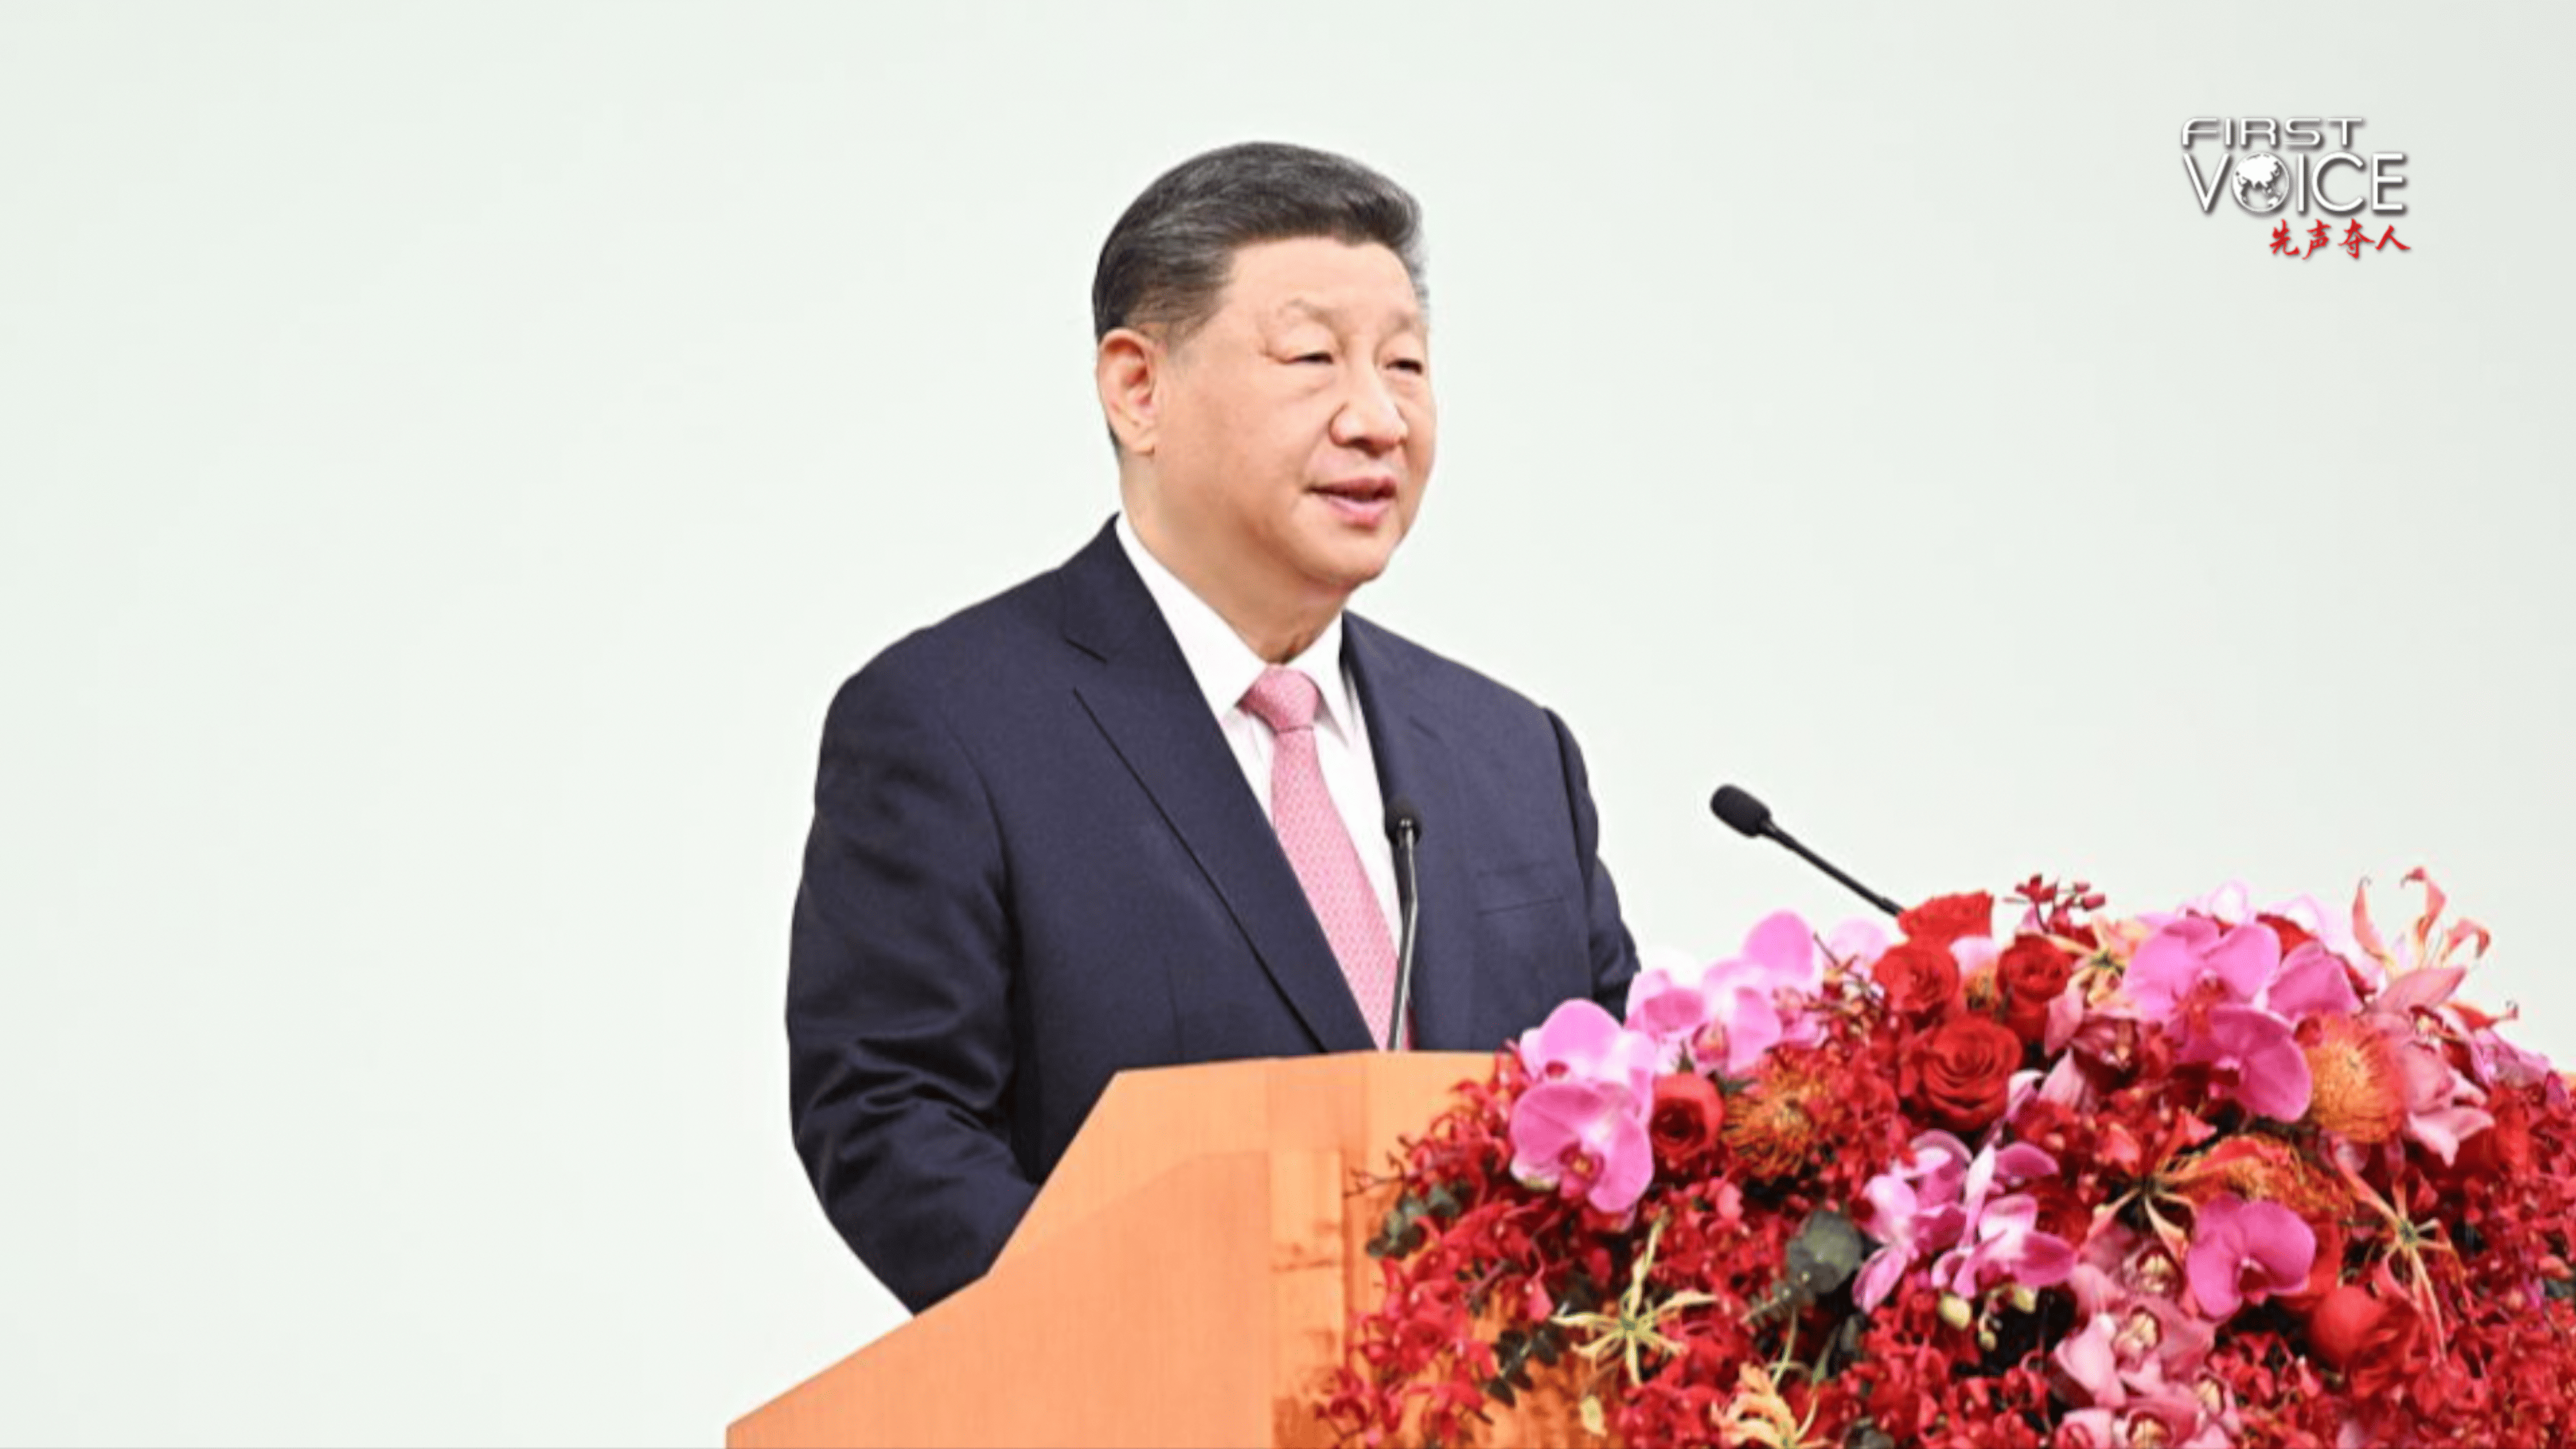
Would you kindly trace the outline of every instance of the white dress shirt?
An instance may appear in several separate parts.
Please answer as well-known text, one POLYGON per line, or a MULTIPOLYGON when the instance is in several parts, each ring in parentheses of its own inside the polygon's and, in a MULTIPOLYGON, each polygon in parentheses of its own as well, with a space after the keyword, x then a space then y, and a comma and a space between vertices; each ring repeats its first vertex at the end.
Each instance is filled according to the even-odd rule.
MULTIPOLYGON (((1268 665, 1223 618, 1150 552, 1122 513, 1115 526, 1118 540, 1155 601, 1265 815, 1270 814, 1274 736, 1268 726, 1241 706, 1243 698, 1268 665)), ((1400 918, 1393 852, 1384 828, 1384 799, 1357 691, 1341 659, 1343 624, 1338 613, 1314 643, 1286 667, 1305 673, 1319 688, 1321 700, 1315 723, 1318 760, 1327 788, 1380 904, 1393 944, 1400 918)))

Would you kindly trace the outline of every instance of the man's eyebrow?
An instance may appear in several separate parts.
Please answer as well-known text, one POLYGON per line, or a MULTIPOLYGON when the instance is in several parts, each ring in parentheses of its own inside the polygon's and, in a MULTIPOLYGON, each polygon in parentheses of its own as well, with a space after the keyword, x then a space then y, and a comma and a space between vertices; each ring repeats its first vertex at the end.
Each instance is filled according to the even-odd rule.
MULTIPOLYGON (((1278 316, 1312 319, 1329 325, 1339 321, 1342 315, 1338 310, 1302 297, 1292 297, 1282 302, 1277 309, 1278 316)), ((1389 314, 1388 320, 1399 330, 1427 333, 1427 322, 1417 309, 1399 308, 1389 314)))

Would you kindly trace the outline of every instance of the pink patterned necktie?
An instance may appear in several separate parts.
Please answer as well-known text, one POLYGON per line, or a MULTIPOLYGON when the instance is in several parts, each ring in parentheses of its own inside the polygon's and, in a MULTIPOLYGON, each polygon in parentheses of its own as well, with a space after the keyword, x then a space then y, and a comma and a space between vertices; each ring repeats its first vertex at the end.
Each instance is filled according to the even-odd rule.
POLYGON ((1313 727, 1321 692, 1305 674, 1275 666, 1267 668, 1243 698, 1243 707, 1266 724, 1276 736, 1271 789, 1272 821, 1282 846, 1314 910, 1377 1045, 1384 1047, 1394 994, 1397 958, 1379 897, 1370 884, 1346 826, 1333 803, 1321 771, 1313 727))

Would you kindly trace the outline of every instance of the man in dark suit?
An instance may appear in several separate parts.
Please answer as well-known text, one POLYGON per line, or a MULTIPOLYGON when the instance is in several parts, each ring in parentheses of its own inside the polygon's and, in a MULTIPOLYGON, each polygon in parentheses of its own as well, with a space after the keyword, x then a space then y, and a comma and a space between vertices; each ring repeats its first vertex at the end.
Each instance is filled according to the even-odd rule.
POLYGON ((1620 1011, 1636 958, 1604 869, 1581 756, 1558 718, 1503 687, 1342 610, 1351 593, 1382 571, 1416 515, 1437 441, 1413 198, 1365 166, 1304 148, 1247 144, 1190 160, 1152 184, 1110 233, 1095 276, 1096 384, 1118 452, 1123 513, 1065 565, 895 644, 845 685, 829 710, 793 938, 788 1010, 795 1140, 830 1219, 869 1267, 917 1312, 984 1273, 1114 1073, 1128 1068, 1395 1046, 1490 1051, 1577 995, 1620 1011), (1418 898, 1405 899, 1384 821, 1396 798, 1419 812, 1418 898), (1409 1020, 1393 1020, 1398 928, 1409 905, 1419 923, 1409 1020))

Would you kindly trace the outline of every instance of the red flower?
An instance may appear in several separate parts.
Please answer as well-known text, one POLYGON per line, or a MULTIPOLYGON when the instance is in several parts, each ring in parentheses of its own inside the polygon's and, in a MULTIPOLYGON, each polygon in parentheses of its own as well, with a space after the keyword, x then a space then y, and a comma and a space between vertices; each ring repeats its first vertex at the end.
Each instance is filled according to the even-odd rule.
POLYGON ((2330 1217, 2321 1222, 2312 1218, 2306 1220, 2318 1243, 2308 1282, 2302 1287, 2289 1293, 2275 1294, 2275 1300, 2293 1312, 2314 1310, 2341 1287, 2340 1278, 2348 1244, 2348 1233, 2340 1222, 2330 1217))
POLYGON ((2012 1031, 1987 1018, 1959 1015, 1915 1037, 1908 1044, 1902 1069, 1904 1095, 1939 1125, 1964 1134, 1975 1133, 2000 1116, 2008 1100, 2010 1078, 2022 1063, 2023 1043, 2012 1031))
POLYGON ((2461 1173, 2520 1179, 2529 1175, 2534 1162, 2530 1110, 2523 1094, 2518 1091, 2498 1091, 2489 1097, 2486 1106, 2493 1119, 2492 1127, 2465 1140, 2458 1154, 2458 1169, 2461 1173))
MULTIPOLYGON (((2436 899, 2394 951, 2432 968, 2374 987, 2342 968, 2367 1010, 2314 1012, 2296 1040, 2314 1088, 2307 1124, 2251 1121, 2191 1047, 2206 1022, 2142 1020, 2114 999, 2058 1023, 2056 1049, 2022 1035, 2097 951, 2111 962, 2152 935, 2143 923, 2075 920, 2101 904, 2090 888, 2035 881, 2021 900, 2045 921, 1957 948, 1986 924, 1975 896, 1931 901, 1908 917, 1909 938, 1848 992, 1839 978, 1739 1081, 1651 1075, 1643 1127, 1659 1183, 1650 1210, 1613 1217, 1512 1176, 1511 1116, 1542 1080, 1511 1050, 1421 1135, 1407 1138, 1381 1232, 1412 1246, 1380 1264, 1386 1290, 1352 1316, 1344 1360, 1322 1406, 1341 1446, 1462 1440, 1524 1374, 1549 1397, 1585 1370, 1558 1358, 1552 1380, 1530 1329, 1570 1310, 1614 1311, 1619 1288, 1704 1290, 1715 1302, 1657 1307, 1656 1327, 1671 1343, 1597 1401, 1621 1443, 1706 1443, 1729 1424, 1798 1429, 1813 1444, 1900 1443, 1930 1449, 2096 1449, 2154 1438, 2260 1445, 2576 1443, 2576 1093, 2546 1063, 2488 1038, 2498 1020, 2455 1001, 2439 962, 2469 954, 2479 937, 2443 935, 2436 899), (1753 1307, 1778 1290, 1789 1258, 1828 1245, 1822 1206, 1854 1212, 1881 1175, 1959 1177, 1966 1167, 1914 1147, 1935 1126, 1975 1141, 2002 1132, 2000 1111, 2022 1066, 2063 1067, 2009 1124, 2010 1145, 2045 1151, 2056 1166, 2028 1176, 1996 1151, 1977 1242, 2036 1231, 2076 1247, 2086 1267, 2063 1291, 1963 1305, 1920 1264, 1866 1313, 1838 1295, 1780 1314, 1753 1307), (2178 1307, 2209 1246, 2277 1247, 2288 1214, 2314 1238, 2307 1271, 2269 1262, 2270 1302, 2217 1323, 2178 1307), (2387 1118, 2430 1069, 2494 1120, 2445 1159, 2387 1118), (1813 1378, 1766 1369, 1818 1338, 1835 1342, 1839 1371, 1813 1378), (2148 1230, 2141 1216, 2189 1226, 2197 1255, 2148 1230), (2068 1394, 2102 1370, 2120 1392, 2068 1394)), ((2199 980, 2202 1008, 2262 983, 2199 980)), ((2265 919, 2289 952, 2314 960, 2294 922, 2265 919)))
POLYGON ((1961 982, 1958 966, 1947 946, 1908 941, 1891 947, 1869 967, 1871 974, 1886 994, 1893 1014, 1918 1021, 1946 1014, 1959 997, 1961 982))
POLYGON ((1901 934, 1910 941, 1944 949, 1961 937, 1993 935, 1994 900, 1989 892, 1938 896, 1900 914, 1897 925, 1901 934))
POLYGON ((2279 939, 2281 953, 2285 957, 2302 945, 2315 939, 2312 933, 2288 918, 2271 914, 2263 914, 2256 917, 2259 923, 2271 929, 2279 939))
POLYGON ((2383 1295, 2375 1288, 2350 1283, 2338 1285, 2323 1296, 2309 1319, 2309 1339, 2320 1358, 2346 1372, 2352 1392, 2363 1397, 2376 1397, 2415 1374, 2413 1359, 2423 1321, 2415 1306, 2398 1291, 2383 1295))
POLYGON ((2082 1244, 2091 1230, 2094 1206, 2074 1187, 2061 1181, 2047 1180, 2019 1188, 2034 1198, 2038 1208, 2037 1229, 2071 1244, 2082 1244))
POLYGON ((1656 1160, 1669 1172, 1679 1174, 1705 1163, 1718 1142, 1725 1119, 1724 1101, 1712 1081, 1695 1073, 1677 1073, 1659 1077, 1654 1083, 1654 1097, 1648 1128, 1656 1160))
POLYGON ((2072 975, 2076 958, 2051 942, 2038 936, 2023 936, 2001 955, 1996 968, 2005 992, 2004 1022, 2025 1041, 2038 1043, 2044 1035, 2051 1003, 2062 993, 2072 975))

